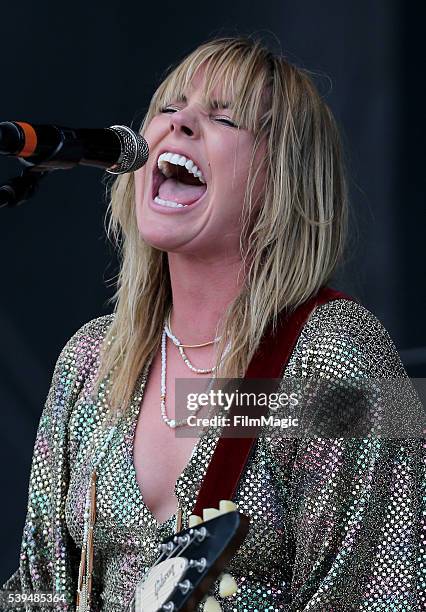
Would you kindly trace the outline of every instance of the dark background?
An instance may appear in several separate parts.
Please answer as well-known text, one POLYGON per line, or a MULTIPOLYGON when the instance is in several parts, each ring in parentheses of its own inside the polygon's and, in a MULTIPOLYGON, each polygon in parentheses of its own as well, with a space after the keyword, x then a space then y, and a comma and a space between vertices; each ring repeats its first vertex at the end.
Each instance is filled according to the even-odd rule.
MULTIPOLYGON (((292 62, 317 73, 316 82, 339 121, 349 162, 352 216, 349 260, 333 285, 353 294, 381 320, 394 340, 411 376, 426 376, 426 338, 424 264, 426 260, 425 244, 423 91, 424 71, 420 47, 425 16, 413 10, 414 3, 394 0, 374 1, 310 0, 258 2, 181 3, 168 1, 148 3, 87 2, 59 3, 22 1, 2 4, 0 120, 21 120, 77 127, 106 127, 115 123, 138 126, 164 70, 210 36, 257 33, 292 62)), ((0 209, 1 300, 0 305, 0 405, 3 417, 0 438, 1 543, 0 584, 17 568, 21 535, 26 509, 28 480, 34 437, 56 359, 67 339, 88 319, 110 312, 111 281, 118 268, 115 256, 104 235, 103 220, 106 207, 101 170, 78 168, 71 171, 58 171, 46 180, 35 197, 17 209, 0 209)), ((15 175, 21 170, 18 161, 1 158, 0 181, 15 175)))

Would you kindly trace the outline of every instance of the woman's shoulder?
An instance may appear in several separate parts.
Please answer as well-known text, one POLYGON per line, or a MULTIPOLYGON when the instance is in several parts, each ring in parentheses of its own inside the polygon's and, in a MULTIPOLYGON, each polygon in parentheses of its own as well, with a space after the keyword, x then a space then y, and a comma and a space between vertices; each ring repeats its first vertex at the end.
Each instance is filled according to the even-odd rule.
POLYGON ((102 341, 114 318, 114 314, 110 314, 106 315, 100 316, 86 322, 70 337, 69 344, 82 338, 89 339, 93 341, 99 340, 102 341))
POLYGON ((101 346, 108 330, 114 318, 114 314, 108 314, 92 319, 82 325, 68 340, 62 350, 58 358, 57 367, 66 364, 70 367, 73 365, 77 367, 83 367, 97 360, 99 355, 101 346))
POLYGON ((308 368, 315 370, 327 368, 332 372, 338 373, 346 369, 355 370, 353 374, 383 377, 405 377, 406 374, 395 345, 388 331, 378 317, 366 307, 357 301, 349 299, 335 299, 315 308, 301 332, 296 348, 302 355, 302 360, 308 368))

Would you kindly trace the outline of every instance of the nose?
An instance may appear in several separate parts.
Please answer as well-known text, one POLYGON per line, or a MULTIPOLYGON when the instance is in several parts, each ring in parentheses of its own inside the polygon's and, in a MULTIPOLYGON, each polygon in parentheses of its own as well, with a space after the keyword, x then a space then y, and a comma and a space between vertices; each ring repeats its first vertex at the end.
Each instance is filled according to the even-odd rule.
POLYGON ((196 119, 193 113, 187 109, 182 109, 171 114, 170 119, 170 132, 175 132, 179 133, 181 132, 187 136, 192 137, 198 135, 198 124, 196 119))

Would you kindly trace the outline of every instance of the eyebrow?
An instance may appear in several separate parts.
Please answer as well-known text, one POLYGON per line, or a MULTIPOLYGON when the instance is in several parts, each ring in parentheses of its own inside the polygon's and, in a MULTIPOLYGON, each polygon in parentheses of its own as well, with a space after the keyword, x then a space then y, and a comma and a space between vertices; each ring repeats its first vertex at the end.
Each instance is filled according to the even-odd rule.
MULTIPOLYGON (((214 99, 209 101, 209 108, 210 110, 219 109, 226 109, 231 107, 232 106, 230 102, 226 101, 218 100, 214 99)), ((185 103, 187 102, 187 97, 183 94, 176 98, 176 102, 177 101, 185 103)))

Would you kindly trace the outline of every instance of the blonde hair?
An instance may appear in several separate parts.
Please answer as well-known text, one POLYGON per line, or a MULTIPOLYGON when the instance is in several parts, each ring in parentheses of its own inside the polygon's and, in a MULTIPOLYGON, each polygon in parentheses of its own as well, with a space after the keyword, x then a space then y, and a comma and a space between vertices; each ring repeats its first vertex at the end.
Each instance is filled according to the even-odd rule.
MULTIPOLYGON (((243 229, 240 241, 241 258, 247 265, 243 288, 224 313, 217 330, 222 336, 217 355, 218 377, 242 377, 269 324, 275 325, 280 310, 290 311, 309 298, 328 282, 342 256, 347 224, 347 189, 339 133, 331 111, 321 97, 306 70, 293 66, 284 57, 272 53, 258 40, 248 37, 215 38, 201 45, 170 71, 155 93, 141 127, 141 134, 159 109, 183 94, 199 67, 206 67, 203 95, 207 98, 218 83, 231 96, 234 122, 254 132, 255 140, 242 213, 243 229), (260 168, 253 168, 253 160, 262 141, 266 142, 266 176, 262 204, 253 216, 253 186, 260 168), (231 351, 224 351, 229 340, 231 351)), ((133 174, 119 176, 112 186, 108 232, 118 242, 122 261, 115 297, 115 315, 104 342, 98 384, 111 373, 109 396, 110 406, 126 407, 142 368, 159 347, 164 318, 171 305, 171 291, 167 254, 145 243, 137 229, 133 174)))

